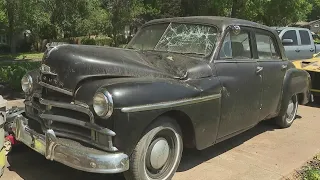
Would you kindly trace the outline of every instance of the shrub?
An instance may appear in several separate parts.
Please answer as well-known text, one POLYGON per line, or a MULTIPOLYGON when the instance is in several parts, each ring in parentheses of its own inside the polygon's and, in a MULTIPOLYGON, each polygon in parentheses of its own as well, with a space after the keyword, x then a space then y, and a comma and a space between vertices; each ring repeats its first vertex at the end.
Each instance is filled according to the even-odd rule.
POLYGON ((66 42, 72 44, 77 44, 90 45, 107 46, 111 46, 113 41, 113 39, 109 37, 105 36, 99 36, 95 38, 90 38, 87 36, 82 36, 80 37, 76 37, 60 39, 53 40, 52 42, 66 42))
POLYGON ((81 44, 86 45, 96 45, 96 43, 95 39, 87 38, 85 38, 81 40, 81 44))
POLYGON ((0 82, 4 82, 9 84, 14 90, 21 91, 21 79, 28 71, 33 70, 39 67, 41 63, 39 62, 22 61, 19 61, 15 62, 0 62, 0 82))

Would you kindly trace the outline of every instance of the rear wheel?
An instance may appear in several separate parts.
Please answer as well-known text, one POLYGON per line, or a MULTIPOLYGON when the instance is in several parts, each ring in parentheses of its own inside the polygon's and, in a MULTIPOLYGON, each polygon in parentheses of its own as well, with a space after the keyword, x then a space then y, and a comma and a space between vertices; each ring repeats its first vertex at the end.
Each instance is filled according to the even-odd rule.
POLYGON ((293 95, 289 101, 288 106, 286 108, 286 113, 284 115, 276 117, 275 120, 276 124, 280 127, 283 128, 287 128, 291 126, 294 121, 296 117, 298 106, 298 100, 297 95, 293 95))
POLYGON ((181 159, 183 149, 183 145, 180 127, 175 121, 168 117, 161 117, 155 124, 151 125, 138 143, 132 154, 130 158, 130 170, 124 173, 127 180, 169 180, 172 178, 178 167, 181 159))

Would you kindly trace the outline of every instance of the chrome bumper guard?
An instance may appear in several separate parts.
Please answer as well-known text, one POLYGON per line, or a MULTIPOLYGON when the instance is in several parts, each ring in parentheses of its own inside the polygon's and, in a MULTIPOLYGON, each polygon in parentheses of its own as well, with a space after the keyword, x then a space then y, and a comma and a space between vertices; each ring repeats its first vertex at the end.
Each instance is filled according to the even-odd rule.
POLYGON ((68 139, 61 138, 57 138, 53 130, 49 130, 43 135, 36 132, 28 127, 28 119, 21 115, 15 117, 13 129, 17 140, 23 143, 28 146, 32 149, 46 157, 46 159, 53 161, 54 160, 68 166, 78 170, 95 173, 118 173, 126 171, 129 169, 129 159, 127 155, 123 153, 110 153, 87 147, 86 147, 75 141, 68 139))

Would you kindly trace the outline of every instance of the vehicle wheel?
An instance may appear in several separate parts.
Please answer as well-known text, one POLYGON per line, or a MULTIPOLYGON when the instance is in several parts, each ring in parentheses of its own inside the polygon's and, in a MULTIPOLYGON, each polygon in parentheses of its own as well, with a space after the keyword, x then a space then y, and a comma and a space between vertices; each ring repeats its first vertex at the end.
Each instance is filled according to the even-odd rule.
POLYGON ((130 158, 130 169, 126 172, 124 174, 127 180, 170 180, 175 173, 179 165, 181 159, 183 148, 183 143, 182 139, 181 130, 178 124, 172 119, 168 117, 160 117, 158 121, 150 126, 147 131, 140 140, 136 146, 130 158))
POLYGON ((291 99, 290 98, 289 103, 287 107, 286 112, 283 116, 276 117, 275 120, 276 124, 280 127, 283 128, 287 128, 291 126, 294 121, 296 117, 298 106, 298 102, 297 95, 293 95, 291 99))

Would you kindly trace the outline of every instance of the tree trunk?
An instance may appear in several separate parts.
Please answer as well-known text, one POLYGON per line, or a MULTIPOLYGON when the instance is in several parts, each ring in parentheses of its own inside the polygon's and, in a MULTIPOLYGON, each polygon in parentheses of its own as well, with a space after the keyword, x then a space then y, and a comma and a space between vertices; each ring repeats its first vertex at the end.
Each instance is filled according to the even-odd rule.
POLYGON ((14 23, 15 5, 13 1, 11 1, 7 0, 7 8, 6 6, 8 17, 8 23, 9 27, 8 31, 10 43, 11 53, 14 54, 16 53, 16 45, 15 30, 14 25, 15 21, 14 23))
POLYGON ((16 48, 16 39, 14 33, 12 33, 10 40, 10 41, 11 54, 16 54, 17 53, 16 48))
POLYGON ((238 8, 238 0, 233 0, 232 2, 232 6, 231 17, 235 18, 236 17, 237 17, 238 12, 237 14, 238 8))
POLYGON ((118 34, 117 30, 114 29, 113 32, 113 36, 114 46, 117 47, 118 47, 118 39, 117 34, 118 34))

